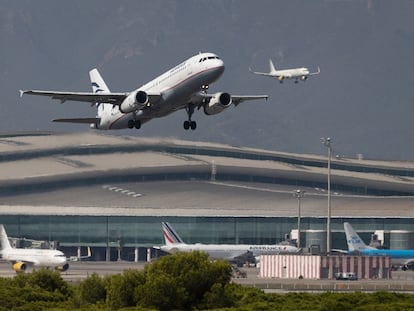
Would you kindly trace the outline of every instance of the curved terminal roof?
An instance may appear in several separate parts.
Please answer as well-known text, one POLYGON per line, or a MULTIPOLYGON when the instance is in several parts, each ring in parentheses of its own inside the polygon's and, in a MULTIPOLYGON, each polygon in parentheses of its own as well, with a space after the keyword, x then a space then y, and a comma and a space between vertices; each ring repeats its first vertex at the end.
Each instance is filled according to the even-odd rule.
MULTIPOLYGON (((33 133, 0 135, 0 194, 3 198, 0 213, 41 213, 95 215, 190 215, 217 216, 221 215, 250 216, 295 216, 297 203, 292 197, 292 190, 298 188, 307 189, 305 216, 325 216, 326 204, 327 157, 315 155, 294 154, 208 143, 175 140, 170 138, 146 138, 113 136, 95 133, 71 134, 33 133), (44 207, 33 210, 32 205, 44 207)), ((414 162, 380 161, 334 158, 332 162, 333 215, 343 216, 414 217, 414 162)))

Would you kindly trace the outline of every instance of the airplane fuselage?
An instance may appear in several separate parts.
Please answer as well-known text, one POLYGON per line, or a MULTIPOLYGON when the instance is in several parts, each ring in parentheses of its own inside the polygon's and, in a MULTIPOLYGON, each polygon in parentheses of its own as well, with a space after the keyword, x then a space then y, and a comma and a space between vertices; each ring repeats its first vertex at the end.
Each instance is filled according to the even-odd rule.
POLYGON ((161 249, 169 253, 180 252, 202 251, 208 253, 212 259, 223 259, 230 260, 250 252, 254 257, 266 254, 294 253, 298 252, 298 250, 296 247, 289 245, 256 245, 234 244, 186 244, 182 243, 180 244, 176 243, 171 245, 161 246, 161 249))
POLYGON ((299 78, 308 76, 310 73, 308 69, 308 68, 303 67, 301 68, 290 69, 282 70, 278 70, 272 73, 275 77, 281 77, 290 79, 295 78, 299 78))
POLYGON ((366 256, 387 256, 391 257, 391 262, 396 265, 403 264, 405 264, 414 260, 414 250, 401 250, 379 249, 365 249, 360 251, 360 253, 366 256))
POLYGON ((35 249, 24 249, 13 248, 6 250, 2 250, 2 259, 12 262, 27 262, 32 263, 36 266, 51 267, 55 267, 62 266, 66 264, 67 260, 63 252, 57 250, 35 249))
POLYGON ((121 129, 128 128, 128 121, 138 119, 143 123, 155 117, 162 117, 184 108, 194 95, 201 91, 202 86, 207 86, 220 78, 224 71, 224 62, 214 54, 210 53, 202 53, 190 58, 159 76, 141 87, 137 89, 148 93, 160 93, 161 97, 158 101, 143 109, 129 113, 122 113, 118 106, 114 106, 110 104, 104 104, 101 111, 99 129, 121 129))

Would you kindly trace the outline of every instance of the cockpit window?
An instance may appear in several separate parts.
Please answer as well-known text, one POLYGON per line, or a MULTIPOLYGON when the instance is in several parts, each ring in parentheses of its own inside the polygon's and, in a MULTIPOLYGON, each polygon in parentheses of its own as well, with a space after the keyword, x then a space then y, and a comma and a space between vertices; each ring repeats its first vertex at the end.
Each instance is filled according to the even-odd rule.
POLYGON ((209 57, 205 57, 201 59, 199 59, 199 63, 206 61, 208 59, 221 59, 219 57, 215 56, 207 56, 209 57))

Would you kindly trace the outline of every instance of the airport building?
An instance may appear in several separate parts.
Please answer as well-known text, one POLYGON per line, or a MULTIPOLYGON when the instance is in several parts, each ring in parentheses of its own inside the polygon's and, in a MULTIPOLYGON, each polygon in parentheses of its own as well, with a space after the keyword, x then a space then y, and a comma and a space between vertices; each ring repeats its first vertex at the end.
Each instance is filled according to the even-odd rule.
MULTIPOLYGON (((94 260, 145 260, 151 247, 163 244, 161 221, 169 221, 186 243, 236 243, 269 244, 279 243, 297 232, 298 200, 292 195, 295 189, 305 190, 305 195, 301 200, 301 247, 306 248, 317 246, 322 254, 326 249, 327 183, 327 156, 293 154, 215 144, 159 138, 148 139, 87 133, 70 135, 47 133, 3 134, 0 138, 0 218, 10 236, 40 240, 55 241, 67 255, 75 255, 85 247, 91 247, 94 260)), ((414 224, 414 162, 376 161, 333 157, 331 165, 332 248, 347 248, 342 222, 349 221, 368 244, 374 232, 383 245, 401 249, 413 248, 414 224)), ((151 256, 157 256, 157 250, 151 250, 151 256)))

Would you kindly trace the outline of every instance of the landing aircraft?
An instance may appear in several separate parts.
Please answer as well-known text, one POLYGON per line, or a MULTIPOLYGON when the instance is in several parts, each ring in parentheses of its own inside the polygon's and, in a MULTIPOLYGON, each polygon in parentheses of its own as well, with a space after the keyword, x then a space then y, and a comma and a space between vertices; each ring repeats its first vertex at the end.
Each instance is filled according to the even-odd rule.
POLYGON ((0 225, 0 235, 1 247, 0 251, 1 259, 11 262, 13 265, 13 269, 17 272, 24 272, 26 269, 28 264, 32 265, 36 267, 52 267, 59 271, 65 272, 69 267, 69 265, 65 256, 64 253, 58 250, 44 249, 26 249, 12 248, 9 241, 5 230, 4 225, 0 225))
POLYGON ((214 115, 222 112, 232 105, 236 106, 247 100, 267 99, 268 95, 231 95, 226 92, 219 92, 212 94, 207 94, 208 86, 217 80, 223 73, 225 68, 224 63, 215 53, 200 53, 188 59, 142 86, 131 92, 111 92, 96 68, 91 70, 89 74, 92 85, 93 92, 71 92, 28 90, 20 90, 20 95, 26 94, 45 96, 60 100, 62 104, 66 101, 76 101, 92 103, 97 107, 97 116, 93 118, 55 119, 54 122, 80 123, 89 124, 91 128, 103 130, 133 128, 140 129, 141 125, 155 118, 160 118, 182 109, 187 112, 187 120, 182 124, 185 130, 191 129, 195 131, 197 124, 192 119, 193 114, 196 109, 203 109, 206 115, 214 115))
POLYGON ((353 228, 348 222, 344 222, 344 228, 345 232, 348 246, 348 253, 359 253, 366 256, 387 256, 391 257, 391 261, 394 267, 395 266, 401 267, 402 270, 407 270, 410 264, 414 263, 414 250, 397 250, 383 249, 379 249, 366 245, 353 228))
POLYGON ((252 71, 250 68, 250 71, 257 75, 261 75, 271 77, 277 78, 277 80, 281 83, 283 83, 284 79, 294 79, 297 84, 299 80, 303 81, 306 81, 309 76, 316 75, 320 73, 320 69, 319 66, 317 71, 311 73, 308 68, 305 67, 289 69, 279 70, 276 69, 272 61, 273 60, 269 60, 270 71, 268 73, 262 72, 258 72, 252 71))
POLYGON ((165 244, 159 248, 168 253, 182 252, 201 251, 208 253, 212 259, 218 259, 233 260, 250 252, 255 257, 265 254, 296 253, 300 250, 294 246, 286 244, 262 245, 234 244, 186 244, 168 222, 163 222, 162 225, 165 244))

